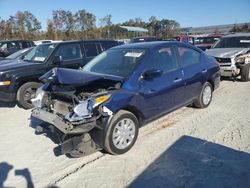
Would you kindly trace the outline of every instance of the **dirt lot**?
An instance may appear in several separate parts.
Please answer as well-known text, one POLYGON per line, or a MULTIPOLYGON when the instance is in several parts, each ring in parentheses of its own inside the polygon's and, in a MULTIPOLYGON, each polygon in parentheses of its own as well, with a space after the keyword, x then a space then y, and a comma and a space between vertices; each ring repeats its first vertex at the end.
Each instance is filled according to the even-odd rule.
POLYGON ((250 82, 241 82, 223 81, 220 88, 215 93, 211 105, 206 109, 201 110, 188 107, 183 108, 151 123, 141 129, 137 142, 131 151, 123 155, 115 156, 98 152, 83 158, 74 159, 63 156, 57 156, 56 144, 51 139, 50 135, 35 135, 29 119, 30 112, 0 102, 0 186, 21 187, 31 186, 40 187, 46 187, 54 185, 60 187, 250 187, 250 82))

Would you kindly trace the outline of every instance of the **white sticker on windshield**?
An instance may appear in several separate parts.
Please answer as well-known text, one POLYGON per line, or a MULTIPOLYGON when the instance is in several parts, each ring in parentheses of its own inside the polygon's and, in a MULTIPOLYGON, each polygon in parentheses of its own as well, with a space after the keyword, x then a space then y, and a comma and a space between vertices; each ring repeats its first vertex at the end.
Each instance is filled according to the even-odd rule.
POLYGON ((143 53, 144 52, 128 52, 124 55, 127 57, 133 57, 137 58, 141 56, 143 53))
POLYGON ((34 61, 44 61, 45 59, 45 57, 36 57, 35 56, 34 61))
POLYGON ((240 40, 240 43, 250 43, 250 40, 240 40))

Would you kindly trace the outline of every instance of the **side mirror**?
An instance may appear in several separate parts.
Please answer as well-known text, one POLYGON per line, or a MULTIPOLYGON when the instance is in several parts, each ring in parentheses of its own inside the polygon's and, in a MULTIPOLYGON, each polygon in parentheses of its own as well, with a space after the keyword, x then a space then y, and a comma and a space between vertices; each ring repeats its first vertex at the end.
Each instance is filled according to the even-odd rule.
POLYGON ((53 62, 53 64, 60 65, 61 64, 63 60, 62 61, 62 56, 55 56, 53 62))
POLYGON ((142 74, 142 78, 145 80, 150 80, 154 78, 159 77, 163 74, 163 71, 158 69, 156 70, 149 70, 145 72, 142 74))

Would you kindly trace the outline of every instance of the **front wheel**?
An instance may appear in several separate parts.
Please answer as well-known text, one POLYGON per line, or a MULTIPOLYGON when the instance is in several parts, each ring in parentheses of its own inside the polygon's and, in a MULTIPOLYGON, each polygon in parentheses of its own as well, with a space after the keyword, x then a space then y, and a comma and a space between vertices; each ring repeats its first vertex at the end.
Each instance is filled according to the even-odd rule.
POLYGON ((241 80, 245 82, 246 81, 250 81, 250 64, 246 64, 241 70, 241 80))
POLYGON ((206 82, 203 87, 201 92, 199 96, 194 103, 194 106, 200 108, 204 108, 208 107, 211 102, 212 98, 213 90, 212 85, 210 83, 206 82))
POLYGON ((138 134, 139 127, 139 123, 135 115, 130 112, 123 110, 122 110, 117 113, 114 116, 108 126, 105 136, 105 147, 104 149, 108 152, 112 154, 122 154, 130 150, 136 141, 138 134))
POLYGON ((22 107, 26 109, 29 109, 33 107, 31 99, 35 98, 36 91, 41 85, 41 83, 33 82, 30 82, 23 84, 18 90, 17 94, 17 98, 18 104, 22 107))

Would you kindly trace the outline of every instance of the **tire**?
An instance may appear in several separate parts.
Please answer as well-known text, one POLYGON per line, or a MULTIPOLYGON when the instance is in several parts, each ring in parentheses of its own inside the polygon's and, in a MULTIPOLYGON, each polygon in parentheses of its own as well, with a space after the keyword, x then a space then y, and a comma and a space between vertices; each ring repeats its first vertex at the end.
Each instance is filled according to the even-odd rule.
POLYGON ((194 103, 194 106, 200 108, 204 108, 208 107, 212 100, 213 90, 213 88, 211 84, 207 82, 206 82, 203 87, 201 92, 199 96, 194 103))
POLYGON ((121 110, 113 116, 113 117, 108 125, 106 133, 104 139, 105 137, 104 145, 104 149, 111 154, 118 155, 116 154, 121 154, 125 153, 130 150, 136 141, 138 134, 139 127, 139 123, 135 115, 130 112, 123 110, 121 110), (115 132, 116 134, 123 134, 120 136, 115 136, 115 132), (125 141, 124 140, 124 136, 127 136, 128 136, 125 141), (126 135, 126 131, 130 131, 126 135), (125 126, 127 130, 124 130, 125 126), (132 140, 127 139, 128 137, 132 140), (118 130, 121 128, 122 130, 118 130), (130 127, 127 126, 130 125, 130 127))
POLYGON ((18 89, 17 95, 17 99, 19 106, 25 109, 31 109, 33 106, 31 100, 33 98, 34 98, 36 90, 42 85, 41 83, 33 82, 29 82, 24 84, 18 89))
POLYGON ((241 70, 240 75, 241 73, 241 81, 247 82, 245 81, 250 81, 250 64, 246 64, 241 70))

